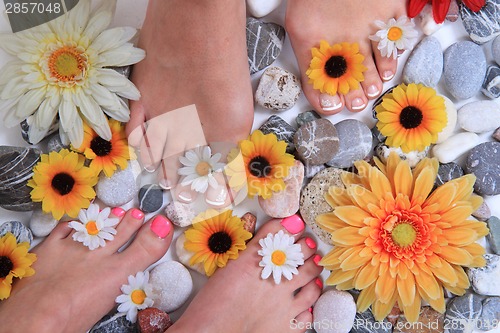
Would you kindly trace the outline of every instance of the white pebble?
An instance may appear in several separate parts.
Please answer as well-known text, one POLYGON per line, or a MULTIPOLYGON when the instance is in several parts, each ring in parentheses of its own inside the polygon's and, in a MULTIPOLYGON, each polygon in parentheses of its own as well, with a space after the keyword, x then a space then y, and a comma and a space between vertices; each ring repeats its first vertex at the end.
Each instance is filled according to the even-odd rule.
POLYGON ((176 246, 176 253, 178 258, 181 263, 187 267, 192 269, 204 275, 205 275, 205 272, 202 264, 200 263, 194 265, 190 265, 189 262, 193 254, 193 253, 189 251, 184 248, 184 244, 186 240, 184 233, 181 233, 177 239, 176 246))
POLYGON ((301 87, 299 79, 294 74, 276 66, 267 68, 262 75, 255 93, 255 101, 261 106, 270 110, 281 111, 287 110, 293 107, 297 101, 301 92, 301 87))
POLYGON ((32 215, 30 220, 30 224, 29 226, 34 236, 39 237, 44 237, 48 236, 51 232, 57 225, 59 221, 53 218, 52 214, 47 214, 40 210, 35 210, 32 215))
POLYGON ((420 25, 423 33, 426 35, 431 35, 440 29, 443 25, 443 23, 439 24, 435 22, 432 11, 432 6, 428 4, 427 4, 420 13, 421 21, 420 25))
POLYGON ((348 333, 353 326, 356 313, 356 305, 352 296, 352 295, 345 291, 341 291, 334 289, 324 292, 314 305, 313 315, 314 319, 314 326, 317 333, 348 333))
POLYGON ((483 133, 494 130, 500 126, 500 105, 493 101, 475 101, 477 102, 472 102, 465 105, 458 111, 458 122, 461 128, 467 131, 477 133, 483 133))
POLYGON ((253 17, 258 18, 266 16, 277 8, 278 8, 282 1, 280 0, 247 0, 247 7, 248 11, 253 17))
POLYGON ((448 163, 453 161, 463 154, 467 152, 478 144, 479 140, 479 136, 474 133, 460 133, 452 136, 442 143, 434 146, 432 150, 432 153, 434 157, 438 158, 439 162, 444 163, 448 163))
POLYGON ((467 273, 470 280, 473 288, 475 292, 481 295, 494 296, 500 296, 500 256, 492 254, 487 254, 483 256, 486 260, 486 266, 477 268, 473 268, 469 269, 467 273))
POLYGON ((452 135, 455 130, 457 122, 457 110, 453 102, 448 98, 444 96, 441 96, 444 98, 445 102, 445 109, 447 116, 447 124, 444 129, 440 132, 438 134, 438 138, 436 142, 438 144, 443 142, 448 139, 452 135))
POLYGON ((174 261, 167 262, 164 262, 153 268, 150 273, 150 282, 153 288, 153 295, 154 307, 166 312, 170 313, 178 309, 187 301, 191 294, 193 289, 193 282, 189 272, 181 263, 174 261))
POLYGON ((109 178, 102 173, 96 186, 97 197, 106 205, 110 207, 116 207, 124 205, 134 199, 137 195, 139 188, 136 181, 136 177, 133 169, 134 167, 132 163, 129 163, 128 167, 123 170, 117 171, 109 178))

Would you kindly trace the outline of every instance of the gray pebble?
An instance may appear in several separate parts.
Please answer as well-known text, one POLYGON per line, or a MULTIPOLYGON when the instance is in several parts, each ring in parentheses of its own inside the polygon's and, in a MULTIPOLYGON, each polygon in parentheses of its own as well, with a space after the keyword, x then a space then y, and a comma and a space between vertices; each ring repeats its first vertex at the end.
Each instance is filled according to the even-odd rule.
POLYGON ((90 333, 138 333, 137 325, 132 323, 126 319, 126 313, 116 313, 112 315, 107 315, 103 317, 100 321, 93 326, 89 332, 90 333))
POLYGON ((471 149, 466 162, 466 167, 467 173, 472 173, 477 177, 474 187, 476 192, 481 195, 495 195, 500 194, 500 142, 485 142, 471 149))
POLYGON ((265 70, 261 77, 255 93, 255 101, 261 106, 270 110, 281 111, 287 110, 293 107, 298 99, 301 92, 301 87, 299 79, 295 75, 288 71, 278 67, 273 66, 265 70))
POLYGON ((287 142, 287 147, 286 152, 292 154, 295 150, 293 143, 293 137, 296 131, 297 130, 280 117, 276 115, 271 115, 267 120, 259 129, 265 134, 274 133, 277 137, 278 140, 287 142))
POLYGON ((127 78, 131 77, 130 76, 131 70, 131 66, 123 66, 121 67, 109 67, 109 68, 114 70, 127 78))
POLYGON ((492 99, 496 99, 496 98, 500 97, 500 67, 493 65, 487 68, 486 76, 481 89, 482 93, 486 96, 492 99))
POLYGON ((100 175, 99 180, 96 186, 96 193, 98 198, 106 205, 110 207, 114 207, 121 206, 131 201, 137 196, 138 188, 133 170, 131 164, 129 163, 128 167, 124 170, 117 171, 109 178, 103 174, 100 175))
POLYGON ((500 141, 500 127, 498 128, 494 131, 494 132, 492 136, 496 141, 500 141))
POLYGON ((460 15, 462 19, 462 23, 470 37, 475 43, 482 44, 491 40, 500 34, 500 0, 486 0, 486 4, 479 12, 475 13, 462 3, 460 5, 460 15))
POLYGON ((377 126, 374 126, 371 130, 373 138, 375 139, 377 143, 385 143, 387 137, 382 134, 379 130, 377 126))
POLYGON ((440 164, 439 166, 438 173, 436 178, 435 183, 436 186, 440 186, 447 182, 460 177, 464 175, 464 172, 460 165, 457 164, 453 162, 449 162, 451 163, 440 164))
POLYGON ((34 236, 39 237, 44 237, 48 236, 51 232, 57 225, 59 221, 55 219, 51 213, 45 213, 41 210, 35 210, 32 215, 30 221, 30 228, 34 236))
POLYGON ((489 207, 486 202, 487 201, 483 201, 483 202, 479 208, 474 212, 472 214, 474 217, 481 221, 485 221, 489 219, 491 216, 491 212, 489 207))
POLYGON ((335 124, 339 140, 339 150, 330 161, 327 162, 327 165, 339 168, 348 168, 352 166, 355 161, 361 160, 368 156, 372 149, 372 134, 366 123, 353 119, 347 119, 335 124))
POLYGON ((0 224, 0 237, 10 232, 15 236, 18 243, 27 242, 31 245, 33 240, 33 236, 31 230, 18 221, 8 221, 0 224))
POLYGON ((500 65, 500 38, 498 35, 494 40, 491 47, 492 47, 492 55, 495 62, 499 65, 500 65))
POLYGON ((484 257, 486 261, 486 265, 483 267, 473 268, 469 268, 467 272, 468 277, 475 292, 481 295, 492 296, 500 296, 500 256, 493 254, 485 254, 484 257))
POLYGON ((479 321, 479 329, 484 330, 492 330, 500 327, 499 325, 500 321, 500 297, 489 297, 483 301, 482 307, 483 307, 481 315, 479 321))
POLYGON ((250 17, 247 18, 246 29, 248 60, 251 74, 253 74, 272 64, 276 60, 280 53, 285 39, 285 29, 280 25, 273 23, 267 23, 250 17))
POLYGON ((390 147, 383 143, 379 143, 375 148, 375 153, 385 164, 389 156, 392 152, 396 152, 402 160, 406 160, 412 168, 416 166, 423 158, 427 157, 429 150, 429 146, 423 151, 411 151, 405 154, 400 148, 390 147))
POLYGON ((139 196, 139 209, 146 213, 150 213, 154 212, 158 210, 162 207, 163 203, 163 192, 161 188, 157 185, 153 184, 149 184, 142 187, 139 191, 138 198, 139 196))
POLYGON ((432 36, 428 36, 421 41, 414 49, 410 55, 403 69, 403 80, 406 84, 413 83, 420 83, 434 88, 438 83, 441 77, 443 70, 443 54, 439 40, 432 36))
POLYGON ((313 110, 311 110, 309 111, 303 112, 298 114, 296 118, 296 122, 298 126, 299 127, 303 126, 305 123, 313 121, 321 118, 321 116, 313 110))
POLYGON ((159 309, 168 313, 175 311, 185 303, 191 294, 193 287, 193 282, 189 271, 180 263, 176 261, 170 261, 161 263, 152 269, 150 273, 150 279, 149 281, 153 288, 153 293, 152 298, 154 302, 154 306, 159 309))
POLYGON ((59 133, 55 133, 51 136, 50 136, 47 142, 47 146, 48 152, 58 152, 63 149, 68 149, 70 145, 65 145, 62 141, 60 137, 59 133))
POLYGON ((477 321, 482 310, 481 298, 472 292, 470 292, 462 296, 453 298, 448 304, 445 316, 444 325, 449 328, 449 333, 471 333, 476 326, 477 321))
POLYGON ((336 128, 329 120, 322 118, 306 123, 298 129, 294 136, 294 142, 299 158, 306 164, 319 165, 324 164, 331 160, 339 150, 339 140, 336 128))
POLYGON ((498 255, 500 255, 500 220, 499 218, 495 216, 491 216, 487 221, 488 229, 489 227, 490 232, 487 236, 492 252, 498 255))

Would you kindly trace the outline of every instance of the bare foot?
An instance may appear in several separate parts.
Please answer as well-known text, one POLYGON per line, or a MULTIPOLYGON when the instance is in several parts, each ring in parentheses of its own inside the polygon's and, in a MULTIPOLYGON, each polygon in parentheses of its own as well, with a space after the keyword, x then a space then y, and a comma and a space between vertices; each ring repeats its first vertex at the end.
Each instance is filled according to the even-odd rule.
POLYGON ((378 19, 385 22, 392 18, 396 18, 406 13, 405 8, 406 1, 400 0, 354 0, 350 1, 340 0, 289 0, 286 15, 286 26, 301 72, 304 93, 313 107, 320 113, 327 115, 338 113, 345 107, 352 112, 358 112, 366 108, 369 99, 374 99, 380 95, 383 87, 382 82, 392 80, 396 72, 397 59, 382 57, 375 43, 370 41, 368 37, 376 32, 374 21, 378 19), (326 96, 313 89, 306 74, 311 60, 311 48, 318 47, 321 40, 325 40, 331 44, 346 42, 359 44, 360 52, 365 58, 363 63, 368 69, 364 74, 365 80, 361 84, 361 89, 353 90, 346 95, 326 96))
POLYGON ((280 220, 272 220, 262 226, 256 235, 249 243, 238 259, 230 262, 225 268, 217 270, 197 295, 183 315, 170 329, 171 333, 182 332, 274 332, 278 333, 302 331, 292 329, 296 327, 305 327, 312 322, 312 315, 309 310, 319 297, 322 289, 322 283, 317 277, 323 269, 316 264, 321 259, 319 255, 315 255, 316 245, 310 238, 300 238, 304 229, 303 221, 294 216, 284 220, 283 226, 280 220), (262 257, 258 255, 259 246, 259 240, 264 238, 270 233, 274 234, 281 230, 288 230, 292 232, 296 242, 301 245, 305 263, 297 269, 299 273, 290 280, 282 280, 280 284, 275 284, 272 277, 264 281, 261 277, 262 267, 258 267, 262 257))
POLYGON ((171 224, 164 225, 170 227, 170 232, 161 240, 150 228, 151 222, 143 223, 144 214, 137 210, 130 210, 116 227, 117 233, 114 240, 107 242, 106 246, 92 251, 72 239, 72 230, 67 223, 60 223, 46 239, 33 250, 38 259, 34 264, 35 275, 18 281, 13 287, 10 298, 0 303, 0 332, 11 332, 14 327, 16 332, 84 332, 115 306, 114 299, 121 294, 120 286, 127 283, 127 277, 145 269, 164 255, 169 247, 174 230, 171 224), (138 232, 133 242, 123 252, 117 253, 118 249, 126 243, 137 230, 138 232))

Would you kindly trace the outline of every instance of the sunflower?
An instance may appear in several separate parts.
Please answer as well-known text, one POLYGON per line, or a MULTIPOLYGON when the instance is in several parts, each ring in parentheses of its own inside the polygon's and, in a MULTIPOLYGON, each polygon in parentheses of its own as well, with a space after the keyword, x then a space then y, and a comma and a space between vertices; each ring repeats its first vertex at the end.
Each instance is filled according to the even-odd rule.
POLYGON ((46 213, 52 213, 53 217, 59 220, 65 213, 73 218, 77 217, 80 209, 89 207, 90 201, 95 198, 96 194, 93 187, 98 181, 97 174, 90 168, 84 166, 84 156, 64 149, 59 152, 53 152, 41 155, 41 160, 34 168, 34 173, 33 178, 28 181, 28 186, 32 187, 31 198, 34 202, 42 202, 42 210, 46 213))
POLYGON ((391 93, 384 95, 382 103, 375 108, 376 116, 378 120, 377 127, 382 134, 387 137, 386 144, 393 147, 400 147, 406 153, 415 150, 422 151, 428 146, 437 141, 438 133, 442 131, 447 124, 447 115, 445 109, 444 98, 437 95, 434 89, 418 84, 411 83, 408 86, 404 84, 398 85, 391 93))
POLYGON ((322 40, 319 48, 312 48, 312 58, 309 69, 305 72, 309 78, 309 83, 313 84, 314 89, 318 89, 323 93, 334 95, 338 93, 345 95, 351 90, 359 89, 359 82, 365 81, 363 73, 367 69, 362 63, 365 57, 359 53, 359 46, 356 42, 352 44, 344 42, 330 46, 328 42, 322 40))
POLYGON ((28 134, 33 145, 43 139, 58 115, 60 120, 60 134, 65 142, 68 138, 75 147, 80 147, 84 137, 83 124, 84 120, 105 140, 111 140, 111 133, 105 114, 119 121, 126 122, 130 119, 128 104, 122 98, 137 100, 141 96, 136 87, 124 76, 109 67, 129 66, 144 59, 145 51, 134 47, 129 41, 136 35, 137 29, 128 27, 121 27, 105 30, 111 22, 117 0, 105 0, 91 13, 91 0, 80 0, 72 10, 56 19, 32 29, 12 34, 0 34, 0 47, 17 58, 6 65, 0 73, 0 110, 6 110, 5 125, 10 128, 30 117, 34 118, 28 134))
POLYGON ((365 312, 372 304, 372 312, 377 320, 382 320, 392 309, 396 301, 408 320, 414 322, 418 319, 422 299, 429 303, 433 308, 441 313, 445 311, 443 287, 458 295, 463 295, 469 286, 469 281, 463 267, 479 267, 485 264, 483 256, 485 249, 475 241, 489 233, 485 223, 467 219, 482 204, 482 198, 473 194, 474 175, 467 175, 444 184, 431 193, 438 170, 437 159, 423 159, 412 172, 407 161, 402 161, 396 153, 389 156, 386 166, 376 159, 377 168, 363 161, 355 162, 358 174, 346 173, 342 178, 346 188, 331 187, 326 197, 327 202, 334 208, 334 212, 318 215, 317 222, 321 227, 331 233, 331 239, 335 247, 319 263, 332 271, 327 283, 341 290, 357 289, 362 290, 357 301, 358 312, 365 312))
POLYGON ((34 275, 35 272, 31 266, 37 259, 36 254, 28 253, 29 248, 30 246, 28 242, 17 243, 15 236, 9 232, 0 238, 0 300, 7 299, 10 295, 12 281, 14 277, 22 279, 24 277, 28 277, 34 275))
POLYGON ((124 127, 121 122, 114 120, 110 120, 109 123, 112 135, 111 140, 106 140, 100 137, 91 127, 84 123, 84 137, 82 145, 78 148, 71 147, 74 150, 84 154, 86 158, 91 160, 90 166, 98 175, 102 170, 107 177, 112 177, 118 166, 123 170, 127 168, 127 161, 136 158, 134 151, 128 145, 124 127))
POLYGON ((243 221, 238 217, 232 215, 232 211, 228 210, 221 213, 214 210, 210 210, 201 214, 194 219, 192 227, 185 231, 186 240, 184 244, 184 249, 194 253, 190 260, 190 265, 194 265, 202 262, 207 276, 211 276, 217 268, 225 267, 229 259, 237 259, 240 251, 246 249, 246 241, 252 237, 252 234, 244 229, 243 221))

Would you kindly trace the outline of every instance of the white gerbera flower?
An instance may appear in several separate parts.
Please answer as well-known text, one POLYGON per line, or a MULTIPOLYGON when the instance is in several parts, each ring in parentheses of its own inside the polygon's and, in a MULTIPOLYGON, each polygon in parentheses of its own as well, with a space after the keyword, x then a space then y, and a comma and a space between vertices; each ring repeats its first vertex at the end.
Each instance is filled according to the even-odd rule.
POLYGON ((209 185, 215 189, 218 185, 217 181, 214 177, 214 172, 222 170, 224 164, 219 162, 221 156, 219 153, 212 155, 210 146, 204 146, 202 147, 196 147, 195 149, 187 151, 184 156, 179 157, 180 162, 185 166, 178 170, 179 175, 185 176, 182 180, 181 184, 185 186, 191 184, 191 189, 200 193, 203 193, 207 191, 209 185))
POLYGON ((284 233, 281 229, 276 235, 269 233, 266 238, 259 240, 262 249, 257 252, 263 257, 259 264, 260 267, 264 267, 261 275, 262 279, 267 279, 272 274, 276 284, 280 284, 282 274, 287 280, 291 280, 294 274, 298 274, 297 267, 304 264, 304 257, 299 244, 294 244, 294 238, 284 233))
POLYGON ((387 24, 380 20, 376 20, 375 24, 380 30, 377 31, 375 35, 368 36, 372 40, 378 42, 378 49, 383 57, 390 57, 397 58, 398 50, 406 50, 412 48, 415 40, 418 36, 418 33, 413 22, 405 16, 401 16, 397 21, 392 17, 387 24))
POLYGON ((126 313, 126 319, 133 323, 136 323, 138 310, 142 310, 152 306, 154 302, 151 297, 153 291, 152 287, 149 283, 149 272, 138 272, 135 277, 131 275, 128 278, 128 285, 122 285, 121 290, 123 294, 117 297, 114 302, 119 303, 117 311, 121 313, 126 313))
POLYGON ((79 147, 83 139, 83 121, 87 122, 103 139, 110 141, 112 135, 105 114, 121 122, 126 122, 130 119, 128 104, 121 98, 139 100, 140 94, 135 85, 125 77, 109 67, 127 66, 141 61, 145 56, 145 51, 134 47, 129 41, 136 35, 136 28, 123 27, 104 30, 109 26, 115 10, 116 0, 104 0, 91 14, 91 0, 81 0, 72 10, 56 19, 42 25, 15 34, 9 33, 0 33, 0 47, 18 59, 9 62, 0 72, 0 110, 6 110, 4 122, 7 127, 12 127, 30 117, 29 139, 33 143, 38 143, 46 134, 58 115, 60 122, 60 134, 65 141, 69 140, 74 147, 79 147))
POLYGON ((100 211, 98 204, 90 204, 89 208, 80 210, 78 217, 79 221, 71 221, 68 225, 77 231, 73 235, 74 240, 82 243, 91 250, 93 250, 99 247, 104 247, 106 240, 110 241, 113 240, 116 233, 115 227, 119 222, 119 218, 110 218, 110 208, 108 207, 100 211))

